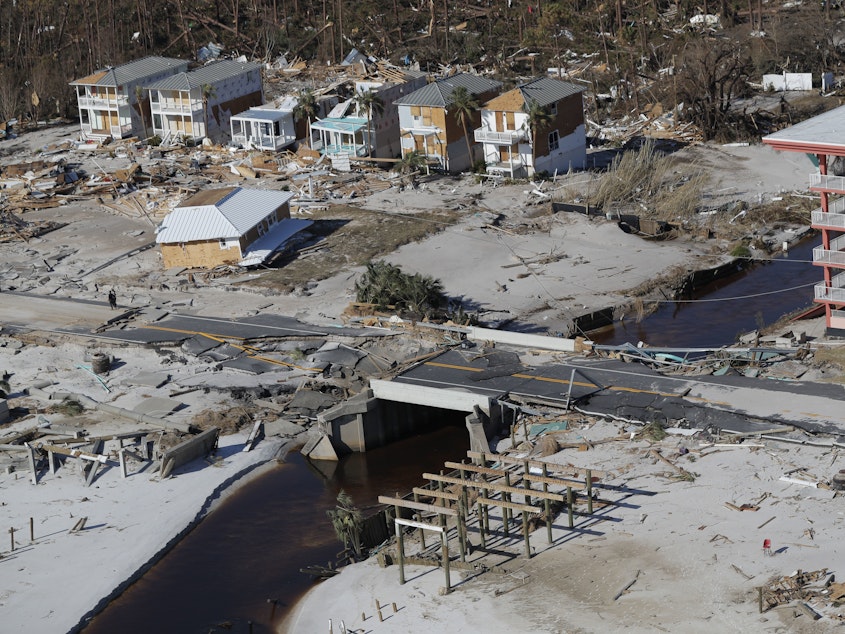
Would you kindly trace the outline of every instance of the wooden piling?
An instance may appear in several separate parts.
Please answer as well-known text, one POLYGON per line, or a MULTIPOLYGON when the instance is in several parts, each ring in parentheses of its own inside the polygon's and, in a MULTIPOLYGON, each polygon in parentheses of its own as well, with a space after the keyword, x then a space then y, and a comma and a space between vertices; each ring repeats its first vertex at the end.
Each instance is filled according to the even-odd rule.
MULTIPOLYGON (((544 500, 544 508, 546 516, 547 535, 548 543, 552 544, 553 541, 552 528, 553 521, 551 511, 551 504, 549 499, 547 496, 544 500)), ((543 466, 543 476, 548 478, 548 470, 545 464, 543 466)), ((548 493, 548 484, 544 482, 543 485, 543 489, 544 493, 548 493)))
POLYGON ((30 516, 29 520, 30 532, 30 541, 33 542, 35 541, 34 536, 34 518, 30 516))
POLYGON ((588 511, 592 516, 593 510, 592 484, 592 477, 591 470, 587 469, 585 474, 586 482, 586 493, 588 501, 588 511))
MULTIPOLYGON (((425 532, 421 527, 419 530, 419 537, 421 545, 421 550, 425 550, 426 547, 425 542, 425 532)), ((417 492, 414 492, 413 497, 415 503, 419 503, 419 496, 417 492)), ((420 516, 418 519, 422 519, 420 516)), ((398 492, 396 495, 398 496, 398 492)))
POLYGON ((450 570, 450 556, 446 531, 441 533, 442 547, 442 552, 443 566, 445 577, 445 591, 448 595, 451 589, 450 570))
MULTIPOLYGON (((405 585, 404 564, 404 548, 403 531, 401 525, 395 522, 396 538, 397 536, 398 553, 399 569, 400 585, 405 585)), ((400 518, 400 507, 395 505, 395 517, 400 518)))
POLYGON ((15 548, 15 542, 14 537, 15 529, 12 527, 10 527, 8 532, 9 532, 11 540, 11 549, 10 547, 11 552, 14 552, 15 548))
POLYGON ((571 487, 567 487, 567 500, 568 522, 570 529, 574 527, 573 508, 573 492, 571 487))
POLYGON ((379 602, 378 599, 375 599, 375 605, 377 613, 379 619, 379 623, 384 621, 383 616, 381 611, 381 607, 379 602))

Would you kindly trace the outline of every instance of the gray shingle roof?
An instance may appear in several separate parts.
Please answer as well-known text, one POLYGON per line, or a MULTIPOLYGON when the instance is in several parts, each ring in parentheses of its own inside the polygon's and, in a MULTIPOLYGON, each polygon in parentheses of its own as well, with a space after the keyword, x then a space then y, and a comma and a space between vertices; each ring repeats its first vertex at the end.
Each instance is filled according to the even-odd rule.
POLYGON ((207 84, 212 85, 251 70, 260 69, 261 64, 250 62, 241 62, 233 60, 218 60, 189 72, 180 73, 154 83, 146 87, 155 90, 172 90, 189 91, 207 84))
POLYGON ((581 86, 550 77, 543 77, 538 79, 531 81, 518 87, 524 98, 527 103, 535 102, 544 107, 557 102, 567 97, 583 92, 585 88, 581 86))
POLYGON ((166 216, 158 228, 156 238, 157 243, 178 243, 226 238, 233 239, 243 235, 262 220, 273 210, 290 201, 293 196, 291 192, 238 188, 221 190, 221 197, 213 199, 212 192, 201 192, 204 196, 190 198, 166 216), (199 201, 205 204, 187 206, 193 201, 199 201))
POLYGON ((449 77, 435 81, 397 100, 395 104, 419 106, 442 107, 448 107, 452 101, 452 94, 458 86, 465 87, 470 94, 476 95, 500 88, 503 83, 467 73, 460 73, 449 77))
POLYGON ((146 78, 160 73, 169 69, 175 70, 187 67, 188 62, 178 59, 155 56, 150 56, 136 60, 111 68, 101 69, 90 75, 73 81, 69 85, 84 85, 119 86, 138 82, 146 78))

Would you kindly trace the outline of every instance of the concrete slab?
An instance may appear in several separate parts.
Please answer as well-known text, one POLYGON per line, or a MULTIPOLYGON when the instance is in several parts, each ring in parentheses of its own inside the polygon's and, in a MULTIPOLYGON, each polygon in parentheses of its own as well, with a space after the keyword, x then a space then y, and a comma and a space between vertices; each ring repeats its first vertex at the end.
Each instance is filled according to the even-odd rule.
POLYGON ((279 365, 245 356, 221 362, 222 367, 249 373, 252 374, 261 374, 265 372, 275 371, 279 370, 279 365))
POLYGON ((158 388, 170 381, 170 376, 168 373, 144 372, 123 381, 124 384, 129 385, 142 386, 158 388))
POLYGON ((306 429, 302 426, 287 420, 281 419, 264 423, 265 435, 270 436, 295 436, 306 431, 306 429))
POLYGON ((152 397, 143 400, 136 405, 133 409, 134 412, 146 415, 164 417, 186 405, 182 402, 174 399, 159 397, 152 397))
POLYGON ((334 406, 338 401, 336 398, 324 393, 312 390, 301 390, 296 392, 292 400, 288 405, 288 409, 310 412, 314 412, 334 406))

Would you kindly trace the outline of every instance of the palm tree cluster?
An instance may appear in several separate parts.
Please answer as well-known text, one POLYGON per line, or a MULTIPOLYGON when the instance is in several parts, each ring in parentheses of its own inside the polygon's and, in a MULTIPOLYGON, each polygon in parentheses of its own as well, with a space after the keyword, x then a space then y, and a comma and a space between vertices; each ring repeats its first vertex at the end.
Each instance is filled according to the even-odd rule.
POLYGON ((441 282, 427 275, 403 273, 400 268, 383 261, 375 261, 368 264, 365 272, 356 283, 356 298, 358 302, 371 304, 382 310, 390 308, 399 312, 429 318, 439 312, 445 303, 445 297, 441 282))

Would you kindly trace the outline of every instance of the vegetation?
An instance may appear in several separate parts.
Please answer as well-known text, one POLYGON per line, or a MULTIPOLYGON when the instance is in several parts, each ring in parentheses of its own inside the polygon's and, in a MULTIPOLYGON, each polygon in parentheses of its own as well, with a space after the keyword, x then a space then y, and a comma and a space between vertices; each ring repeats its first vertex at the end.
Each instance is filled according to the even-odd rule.
POLYGON ((472 94, 463 86, 459 86, 452 92, 451 99, 452 99, 451 108, 453 114, 457 121, 461 126, 463 131, 467 147, 470 165, 475 164, 472 144, 470 140, 467 122, 471 122, 474 114, 480 109, 480 105, 476 96, 472 94))
POLYGON ((372 304, 381 310, 389 308, 423 317, 430 317, 446 303, 441 282, 429 276, 403 273, 400 268, 383 261, 368 262, 366 270, 356 284, 357 302, 372 304))
POLYGON ((372 150, 372 120, 373 114, 380 115, 384 112, 385 103, 377 94, 370 90, 366 90, 357 93, 353 99, 359 112, 363 110, 366 114, 368 124, 367 127, 367 157, 371 156, 372 150))
POLYGON ((326 512, 331 522, 337 537, 344 545, 345 549, 351 549, 355 559, 361 559, 362 555, 361 532, 363 519, 360 510, 355 507, 352 498, 342 490, 338 493, 336 509, 326 512))
POLYGON ((383 0, 320 2, 313 0, 229 2, 154 0, 119 0, 69 3, 58 0, 6 3, 0 27, 0 119, 76 116, 75 93, 67 82, 104 67, 155 54, 194 59, 199 48, 212 40, 228 54, 242 53, 253 59, 271 61, 283 54, 308 60, 315 69, 341 60, 353 45, 367 55, 388 59, 399 66, 405 58, 415 59, 423 70, 443 64, 480 64, 499 77, 529 76, 549 66, 566 68, 591 57, 588 71, 581 76, 591 84, 591 92, 615 95, 606 105, 593 105, 596 120, 632 112, 658 102, 666 112, 683 103, 679 119, 697 124, 706 138, 727 138, 761 134, 760 120, 735 105, 748 91, 747 80, 769 72, 822 72, 837 68, 845 56, 838 31, 844 8, 836 3, 788 3, 767 8, 740 0, 727 0, 709 7, 683 1, 586 3, 582 0, 561 0, 537 3, 530 13, 523 4, 502 0, 485 2, 423 3, 383 0), (693 25, 690 18, 703 13, 717 14, 720 23, 704 26, 693 25))

